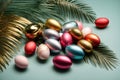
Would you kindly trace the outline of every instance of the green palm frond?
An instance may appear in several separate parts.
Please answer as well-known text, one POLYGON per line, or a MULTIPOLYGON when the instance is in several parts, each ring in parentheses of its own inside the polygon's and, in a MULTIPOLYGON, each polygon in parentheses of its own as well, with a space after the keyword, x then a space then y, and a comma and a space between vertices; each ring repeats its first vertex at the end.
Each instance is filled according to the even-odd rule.
POLYGON ((87 63, 91 63, 95 66, 98 66, 102 68, 106 68, 107 70, 111 69, 111 70, 115 68, 116 68, 116 67, 118 64, 118 60, 115 55, 115 53, 108 48, 108 47, 103 44, 101 44, 101 45, 94 49, 92 53, 91 54, 87 54, 84 59, 85 62, 87 63))
POLYGON ((94 22, 94 21, 96 17, 95 15, 96 15, 94 11, 93 11, 91 7, 86 4, 81 1, 83 0, 48 0, 48 5, 49 3, 52 7, 52 10, 57 11, 55 12, 64 18, 64 21, 68 21, 66 22, 73 20, 80 20, 80 21, 89 23, 90 22, 94 22))
POLYGON ((22 37, 23 32, 26 25, 31 24, 31 22, 24 18, 18 16, 12 15, 4 15, 6 16, 1 16, 0 21, 0 69, 2 72, 4 68, 5 70, 6 66, 7 64, 8 66, 9 62, 18 48, 19 44, 20 44, 20 40, 22 37))
POLYGON ((61 17, 57 15, 53 10, 49 9, 50 7, 50 6, 46 4, 46 0, 12 0, 11 4, 10 4, 5 12, 7 14, 15 14, 26 18, 32 21, 33 22, 45 22, 47 18, 55 18, 56 19, 61 17))

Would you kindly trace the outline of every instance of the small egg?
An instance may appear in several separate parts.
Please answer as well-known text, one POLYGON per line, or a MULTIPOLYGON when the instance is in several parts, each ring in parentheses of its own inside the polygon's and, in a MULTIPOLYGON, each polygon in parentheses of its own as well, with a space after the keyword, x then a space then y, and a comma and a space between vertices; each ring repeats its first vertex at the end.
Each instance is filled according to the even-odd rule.
POLYGON ((29 63, 27 58, 21 55, 19 55, 15 57, 14 62, 15 60, 15 65, 19 68, 23 69, 27 68, 29 63))
POLYGON ((46 20, 45 26, 46 26, 51 29, 58 31, 60 31, 62 28, 61 24, 57 21, 54 19, 50 18, 46 20))
POLYGON ((37 55, 39 59, 44 60, 48 59, 50 55, 50 51, 48 47, 44 44, 40 44, 37 49, 37 55))
POLYGON ((78 21, 76 21, 77 24, 79 29, 82 30, 83 29, 83 25, 82 22, 78 21))
POLYGON ((46 40, 47 39, 51 38, 55 39, 59 39, 60 35, 59 34, 56 30, 50 29, 46 29, 45 31, 44 29, 43 36, 46 40))
POLYGON ((100 42, 100 40, 99 36, 95 35, 97 34, 91 33, 87 35, 86 35, 84 39, 90 42, 93 46, 94 47, 95 47, 99 46, 100 42))
POLYGON ((64 23, 62 28, 63 30, 63 32, 65 32, 72 28, 78 28, 78 26, 76 22, 74 21, 69 21, 71 22, 64 23))
POLYGON ((65 47, 73 43, 73 40, 71 35, 69 34, 71 33, 66 32, 64 33, 63 34, 60 39, 60 44, 61 42, 62 47, 65 47))
POLYGON ((85 54, 82 48, 77 45, 70 45, 66 47, 65 50, 67 56, 74 60, 82 60, 85 55, 85 54))
POLYGON ((30 55, 34 54, 34 53, 36 49, 36 43, 34 41, 30 41, 26 43, 24 47, 25 53, 26 55, 30 55))
POLYGON ((70 58, 64 55, 58 55, 53 58, 53 62, 54 66, 60 69, 68 69, 72 66, 72 62, 70 58))
POLYGON ((109 19, 105 17, 99 17, 101 18, 97 18, 95 21, 95 23, 96 27, 101 29, 106 28, 109 23, 109 19))
POLYGON ((88 34, 92 33, 92 29, 89 27, 85 27, 82 29, 82 33, 84 37, 88 34))
POLYGON ((73 38, 79 40, 83 38, 83 34, 82 34, 81 30, 80 30, 77 28, 73 28, 69 30, 69 32, 72 36, 73 38))
POLYGON ((77 44, 79 46, 86 52, 89 53, 93 50, 93 47, 91 43, 86 40, 81 39, 83 40, 79 40, 77 44))
POLYGON ((58 43, 60 42, 54 39, 47 39, 45 42, 45 43, 51 51, 56 52, 57 52, 57 53, 61 51, 62 48, 60 43, 58 43))

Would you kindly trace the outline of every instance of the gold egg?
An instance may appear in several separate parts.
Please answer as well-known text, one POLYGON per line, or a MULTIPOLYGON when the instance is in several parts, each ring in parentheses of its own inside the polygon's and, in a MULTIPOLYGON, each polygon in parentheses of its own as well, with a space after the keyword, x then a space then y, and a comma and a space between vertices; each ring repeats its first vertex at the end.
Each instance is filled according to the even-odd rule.
POLYGON ((75 39, 79 40, 83 38, 83 35, 81 31, 77 28, 73 28, 69 30, 70 33, 75 39))
POLYGON ((32 24, 28 25, 25 29, 25 34, 27 38, 32 39, 36 38, 38 35, 42 34, 42 27, 44 27, 40 24, 32 24))
POLYGON ((91 43, 89 41, 85 40, 81 39, 83 40, 79 40, 77 44, 79 46, 86 52, 89 53, 92 51, 93 47, 91 43))
POLYGON ((54 19, 49 18, 49 20, 48 18, 45 24, 45 26, 46 26, 51 29, 53 29, 57 31, 60 31, 62 28, 61 24, 57 21, 54 19))

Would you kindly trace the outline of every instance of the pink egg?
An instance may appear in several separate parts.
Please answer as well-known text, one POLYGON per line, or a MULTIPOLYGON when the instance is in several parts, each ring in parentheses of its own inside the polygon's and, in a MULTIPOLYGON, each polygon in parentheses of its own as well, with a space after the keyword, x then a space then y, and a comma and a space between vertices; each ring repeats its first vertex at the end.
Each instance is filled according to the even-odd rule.
POLYGON ((83 29, 83 25, 82 22, 78 21, 76 21, 77 24, 79 29, 82 30, 83 29))
POLYGON ((84 37, 88 34, 92 33, 92 29, 89 27, 84 27, 82 30, 83 35, 84 37))
POLYGON ((20 68, 23 69, 27 68, 29 63, 27 58, 21 55, 19 55, 15 57, 14 62, 15 60, 15 65, 20 68))
POLYGON ((44 60, 48 59, 50 55, 50 51, 48 47, 44 44, 43 44, 39 45, 39 47, 37 49, 37 54, 39 59, 44 60))
POLYGON ((60 42, 63 48, 64 47, 65 47, 73 43, 73 40, 71 35, 67 32, 63 33, 63 34, 60 38, 60 42))

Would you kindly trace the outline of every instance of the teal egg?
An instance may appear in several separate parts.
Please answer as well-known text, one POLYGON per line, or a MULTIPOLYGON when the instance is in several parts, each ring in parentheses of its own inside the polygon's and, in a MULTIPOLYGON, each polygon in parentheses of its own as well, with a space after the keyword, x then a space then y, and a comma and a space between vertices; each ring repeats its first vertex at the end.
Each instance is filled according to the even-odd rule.
POLYGON ((66 47, 65 50, 67 56, 74 60, 82 60, 84 58, 85 54, 82 48, 76 45, 70 45, 66 47))

